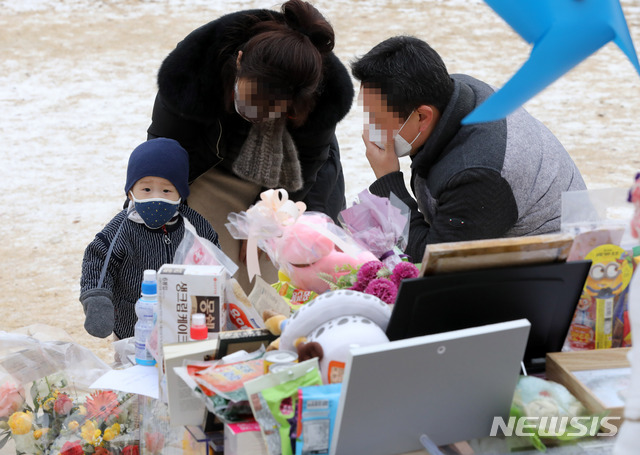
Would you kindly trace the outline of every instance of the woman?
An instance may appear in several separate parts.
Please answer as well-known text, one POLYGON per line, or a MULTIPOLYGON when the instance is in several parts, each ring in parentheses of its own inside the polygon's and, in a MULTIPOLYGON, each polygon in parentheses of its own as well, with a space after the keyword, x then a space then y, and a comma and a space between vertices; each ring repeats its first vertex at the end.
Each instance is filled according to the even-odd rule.
MULTIPOLYGON (((158 92, 148 133, 149 138, 162 136, 176 139, 189 152, 191 192, 189 204, 206 218, 220 235, 221 248, 232 258, 244 262, 243 243, 232 238, 225 227, 228 213, 246 210, 265 188, 286 188, 292 199, 306 202, 308 210, 324 212, 335 219, 344 206, 344 183, 335 128, 351 107, 354 92, 350 76, 344 66, 333 53, 334 35, 332 27, 312 5, 300 0, 290 0, 283 4, 280 12, 265 10, 246 10, 225 15, 193 31, 164 60, 158 74, 158 92)), ((241 270, 236 276, 247 292, 249 285, 245 271, 241 270)), ((270 283, 276 280, 275 273, 266 274, 262 266, 264 278, 270 283)))

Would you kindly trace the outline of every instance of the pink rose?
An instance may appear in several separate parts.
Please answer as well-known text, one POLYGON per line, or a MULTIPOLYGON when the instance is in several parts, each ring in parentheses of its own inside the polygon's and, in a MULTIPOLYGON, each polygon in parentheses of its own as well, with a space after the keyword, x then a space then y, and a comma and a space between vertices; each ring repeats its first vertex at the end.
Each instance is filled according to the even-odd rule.
POLYGON ((0 418, 7 418, 12 414, 21 408, 25 400, 25 393, 23 387, 8 381, 3 384, 0 388, 0 418))
POLYGON ((145 436, 146 449, 152 454, 161 453, 164 447, 164 434, 157 432, 153 433, 146 433, 145 436))
POLYGON ((67 394, 62 393, 58 395, 58 396, 54 404, 54 411, 59 415, 68 415, 73 407, 73 402, 67 394))

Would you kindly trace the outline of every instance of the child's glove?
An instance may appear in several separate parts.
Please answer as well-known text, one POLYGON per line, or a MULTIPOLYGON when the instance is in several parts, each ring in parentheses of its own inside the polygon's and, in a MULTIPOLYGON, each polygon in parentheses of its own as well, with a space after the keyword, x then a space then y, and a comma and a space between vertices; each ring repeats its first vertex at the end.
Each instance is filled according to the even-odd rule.
POLYGON ((112 293, 108 289, 100 288, 97 288, 88 290, 81 294, 80 299, 86 316, 84 326, 88 333, 96 337, 104 338, 108 336, 112 333, 114 326, 114 307, 112 301, 112 293))

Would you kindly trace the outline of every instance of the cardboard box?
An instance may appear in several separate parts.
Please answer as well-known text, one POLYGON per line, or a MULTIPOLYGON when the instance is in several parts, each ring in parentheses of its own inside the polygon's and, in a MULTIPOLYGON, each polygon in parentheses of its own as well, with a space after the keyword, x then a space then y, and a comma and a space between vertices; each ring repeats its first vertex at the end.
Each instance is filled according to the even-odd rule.
POLYGON ((611 424, 617 427, 623 422, 624 414, 624 407, 622 403, 616 403, 628 386, 630 379, 630 363, 628 359, 629 348, 613 348, 594 350, 548 353, 546 361, 546 378, 563 385, 594 414, 606 414, 612 419, 611 424))
POLYGON ((224 292, 226 277, 225 269, 221 266, 183 265, 165 264, 158 270, 158 299, 159 345, 189 341, 189 331, 192 313, 204 313, 210 336, 223 330, 227 322, 226 308, 224 304, 224 292))
POLYGON ((225 455, 241 455, 245 454, 260 455, 267 455, 268 453, 265 442, 262 437, 259 425, 256 421, 251 422, 247 422, 227 424, 224 425, 224 451, 225 455))

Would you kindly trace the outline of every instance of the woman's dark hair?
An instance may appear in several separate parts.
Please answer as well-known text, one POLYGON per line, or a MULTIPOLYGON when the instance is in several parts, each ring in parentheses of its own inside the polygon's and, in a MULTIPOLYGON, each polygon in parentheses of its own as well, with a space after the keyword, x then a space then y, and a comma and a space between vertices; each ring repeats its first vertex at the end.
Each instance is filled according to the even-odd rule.
POLYGON ((267 97, 266 101, 287 99, 291 102, 288 115, 294 125, 298 126, 304 123, 309 113, 313 110, 316 94, 322 80, 323 54, 331 52, 334 46, 334 32, 332 27, 316 8, 307 2, 300 0, 289 0, 283 4, 281 10, 285 21, 273 20, 256 22, 251 29, 251 38, 241 46, 242 56, 236 77, 252 79, 258 82, 260 95, 267 97))
POLYGON ((445 108, 453 92, 454 84, 440 55, 425 42, 412 36, 397 36, 388 39, 377 45, 362 57, 351 64, 353 75, 366 87, 379 90, 385 95, 388 105, 406 119, 412 110, 421 105, 432 105, 442 112, 445 108))

